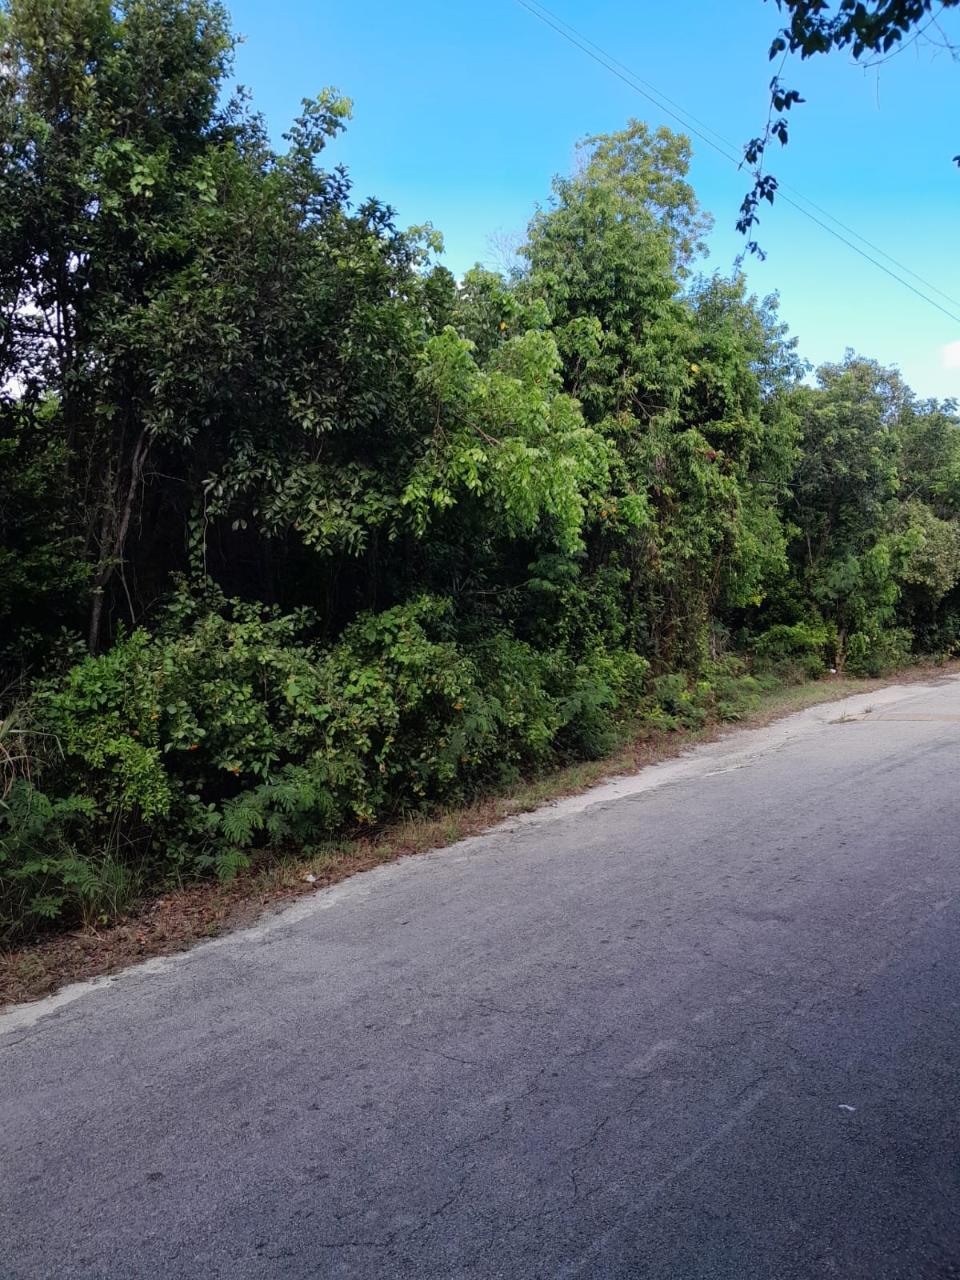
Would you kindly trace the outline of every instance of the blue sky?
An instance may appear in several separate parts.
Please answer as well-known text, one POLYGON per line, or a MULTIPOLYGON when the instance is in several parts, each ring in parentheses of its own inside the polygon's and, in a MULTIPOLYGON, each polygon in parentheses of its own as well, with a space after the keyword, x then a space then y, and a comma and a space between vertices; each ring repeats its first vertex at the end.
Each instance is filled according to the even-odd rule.
MULTIPOLYGON (((230 11, 245 41, 237 55, 237 77, 249 87, 277 142, 304 97, 332 84, 354 100, 354 120, 331 154, 351 171, 357 196, 375 195, 394 206, 403 225, 430 221, 444 234, 447 264, 458 273, 477 260, 492 262, 491 234, 520 234, 536 203, 546 199, 552 174, 569 169, 577 138, 620 128, 630 116, 679 127, 658 109, 534 18, 514 0, 328 3, 324 0, 234 0, 230 11)), ((787 66, 784 79, 809 100, 794 112, 792 141, 771 166, 779 177, 945 292, 960 301, 960 172, 950 159, 960 151, 960 62, 919 42, 879 68, 864 72, 840 56, 787 66)), ((960 325, 927 305, 782 202, 764 215, 759 237, 769 257, 746 265, 753 290, 780 293, 782 314, 811 362, 839 359, 847 346, 899 368, 921 396, 960 396, 960 325)), ((776 25, 777 9, 761 0, 695 0, 667 5, 646 0, 551 0, 550 9, 735 144, 755 134, 766 116, 767 48, 776 25)), ((743 175, 694 137, 693 185, 716 221, 707 268, 727 272, 743 244, 733 225, 745 185, 743 175)), ((960 42, 960 11, 945 28, 960 42)))

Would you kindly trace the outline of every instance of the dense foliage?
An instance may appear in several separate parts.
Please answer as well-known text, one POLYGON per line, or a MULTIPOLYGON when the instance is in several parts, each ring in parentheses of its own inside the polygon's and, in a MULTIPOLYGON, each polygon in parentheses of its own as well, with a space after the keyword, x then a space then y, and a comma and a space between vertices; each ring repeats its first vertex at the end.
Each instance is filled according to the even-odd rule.
POLYGON ((351 109, 333 90, 307 102, 278 153, 244 96, 227 96, 232 40, 224 11, 209 0, 7 0, 0 15, 0 940, 124 909, 147 884, 211 873, 229 877, 265 849, 299 847, 403 809, 458 799, 526 771, 603 753, 637 723, 664 729, 740 713, 763 679, 884 670, 916 651, 948 654, 960 644, 960 433, 953 406, 918 402, 895 373, 850 354, 811 384, 771 300, 749 297, 742 278, 703 274, 703 238, 709 223, 687 181, 687 140, 637 123, 585 143, 574 176, 557 179, 509 274, 475 268, 458 281, 437 261, 441 242, 429 227, 401 231, 386 205, 354 199, 347 171, 324 162, 351 109))

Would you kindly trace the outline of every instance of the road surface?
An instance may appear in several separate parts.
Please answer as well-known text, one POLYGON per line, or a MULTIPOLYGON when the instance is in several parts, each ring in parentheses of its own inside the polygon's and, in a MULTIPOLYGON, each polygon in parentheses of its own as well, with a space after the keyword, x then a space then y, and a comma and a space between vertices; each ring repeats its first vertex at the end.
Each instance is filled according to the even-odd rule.
POLYGON ((960 1275, 960 681, 947 679, 854 697, 724 741, 449 849, 381 869, 309 898, 252 929, 0 1018, 0 1274, 7 1280, 158 1278, 613 1278, 645 1280, 919 1280, 960 1275))

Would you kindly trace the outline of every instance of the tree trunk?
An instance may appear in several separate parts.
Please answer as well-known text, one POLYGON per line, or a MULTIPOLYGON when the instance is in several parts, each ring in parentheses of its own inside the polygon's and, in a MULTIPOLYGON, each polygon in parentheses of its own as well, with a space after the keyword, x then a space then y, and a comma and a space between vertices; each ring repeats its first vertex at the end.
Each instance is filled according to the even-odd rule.
POLYGON ((150 442, 147 428, 143 427, 140 432, 130 461, 129 478, 122 506, 119 511, 115 531, 111 539, 108 532, 111 517, 105 512, 91 607, 88 637, 88 647, 91 654, 96 655, 100 649, 103 613, 106 589, 116 569, 122 562, 137 495, 150 442))

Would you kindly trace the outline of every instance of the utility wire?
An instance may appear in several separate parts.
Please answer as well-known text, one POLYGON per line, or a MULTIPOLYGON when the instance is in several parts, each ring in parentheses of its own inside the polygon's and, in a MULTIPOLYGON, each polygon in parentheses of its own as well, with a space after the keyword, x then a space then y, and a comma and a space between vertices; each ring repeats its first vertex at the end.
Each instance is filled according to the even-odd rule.
MULTIPOLYGON (((550 19, 549 24, 556 30, 561 27, 567 30, 558 32, 566 37, 567 31, 605 58, 633 81, 649 90, 650 100, 662 99, 688 120, 692 121, 720 143, 720 147, 710 142, 711 146, 740 167, 744 164, 741 150, 729 139, 723 136, 702 120, 598 46, 585 35, 536 0, 532 4, 517 0, 521 5, 543 21, 548 21, 535 11, 542 10, 550 19), (729 148, 729 152, 722 149, 729 148)), ((865 237, 787 182, 778 182, 778 191, 786 190, 792 192, 795 197, 890 262, 901 271, 910 276, 928 290, 938 295, 955 308, 960 309, 960 301, 914 271, 865 237)), ((678 115, 673 116, 682 123, 686 123, 678 115)), ((700 133, 704 141, 709 141, 700 133)))
MULTIPOLYGON (((743 156, 737 154, 732 143, 639 76, 604 50, 554 14, 537 0, 515 0, 520 6, 669 116, 738 168, 743 167, 743 156)), ((960 324, 960 315, 949 310, 861 248, 789 196, 779 186, 777 193, 782 200, 876 267, 953 321, 960 324)), ((960 302, 933 285, 800 193, 794 192, 798 197, 842 228, 947 301, 960 312, 960 302)))
POLYGON ((689 127, 677 112, 698 125, 718 141, 714 142, 694 129, 689 129, 711 146, 739 164, 740 160, 735 155, 730 155, 717 144, 737 150, 736 146, 701 120, 597 45, 586 36, 536 0, 532 3, 522 0, 516 0, 520 5, 571 42, 577 44, 583 51, 610 70, 618 69, 613 73, 665 111, 662 103, 667 103, 676 110, 666 112, 685 127, 689 127))

